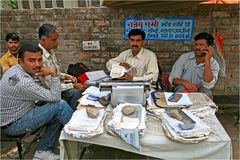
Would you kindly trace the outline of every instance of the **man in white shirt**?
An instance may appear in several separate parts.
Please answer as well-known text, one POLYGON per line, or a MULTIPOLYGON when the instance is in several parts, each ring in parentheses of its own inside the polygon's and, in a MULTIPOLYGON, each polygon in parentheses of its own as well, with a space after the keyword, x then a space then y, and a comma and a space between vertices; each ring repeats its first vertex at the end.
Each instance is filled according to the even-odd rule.
POLYGON ((143 47, 145 43, 145 32, 139 29, 134 29, 130 31, 128 35, 129 39, 129 45, 132 48, 122 52, 116 57, 109 60, 106 64, 107 68, 110 72, 113 64, 118 64, 125 67, 126 70, 129 70, 131 67, 131 73, 127 73, 122 77, 118 79, 124 80, 137 81, 157 81, 159 71, 158 68, 158 64, 156 56, 153 52, 143 47))
MULTIPOLYGON (((39 29, 39 37, 40 41, 39 46, 43 51, 43 62, 45 67, 55 68, 61 80, 67 80, 72 82, 70 83, 66 83, 62 82, 61 84, 62 90, 62 99, 63 99, 68 102, 69 105, 75 110, 78 104, 78 101, 82 95, 82 91, 86 89, 85 85, 80 83, 77 83, 77 78, 71 75, 65 73, 61 73, 60 71, 60 67, 57 61, 55 54, 52 50, 57 48, 59 43, 59 34, 56 27, 50 24, 43 24, 39 29)), ((49 87, 51 86, 50 77, 46 77, 43 81, 45 86, 49 87)))

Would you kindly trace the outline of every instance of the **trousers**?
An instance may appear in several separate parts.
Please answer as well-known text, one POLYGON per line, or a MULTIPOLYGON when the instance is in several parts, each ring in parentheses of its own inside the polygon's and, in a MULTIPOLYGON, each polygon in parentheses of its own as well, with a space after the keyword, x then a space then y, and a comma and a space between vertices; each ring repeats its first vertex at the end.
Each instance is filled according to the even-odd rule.
POLYGON ((62 100, 58 102, 48 103, 42 106, 41 107, 37 106, 31 109, 25 114, 20 118, 3 129, 3 132, 9 135, 15 136, 19 135, 24 134, 30 131, 34 132, 34 131, 43 126, 46 126, 45 132, 43 133, 42 137, 39 142, 39 145, 37 150, 44 151, 51 150, 56 140, 59 138, 61 129, 70 119, 73 113, 73 109, 63 100, 62 100))
POLYGON ((74 88, 64 91, 62 91, 61 95, 63 100, 65 100, 73 110, 76 110, 77 107, 79 102, 77 101, 82 97, 82 93, 81 91, 74 88))

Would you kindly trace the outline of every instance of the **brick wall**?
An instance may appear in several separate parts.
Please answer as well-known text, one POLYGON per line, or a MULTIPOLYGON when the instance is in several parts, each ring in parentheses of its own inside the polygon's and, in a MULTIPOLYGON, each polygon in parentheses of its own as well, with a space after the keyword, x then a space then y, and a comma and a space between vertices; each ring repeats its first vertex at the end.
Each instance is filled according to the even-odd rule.
MULTIPOLYGON (((128 43, 123 40, 123 31, 124 17, 128 18, 132 17, 139 18, 155 18, 178 17, 194 17, 195 22, 194 35, 203 31, 212 32, 215 27, 224 38, 224 46, 223 50, 225 54, 227 76, 224 78, 220 78, 216 86, 213 91, 214 95, 239 95, 239 10, 238 5, 201 5, 195 8, 167 12, 160 12, 151 8, 137 9, 122 9, 98 8, 50 9, 22 10, 1 10, 1 54, 5 49, 5 43, 4 39, 7 32, 18 32, 22 40, 29 40, 38 42, 38 29, 41 24, 46 23, 51 23, 55 25, 59 28, 61 38, 57 56, 65 71, 69 63, 83 62, 93 70, 102 69, 106 69, 105 64, 111 57, 115 57, 118 53, 128 48, 128 43), (97 51, 83 51, 82 46, 82 42, 87 40, 99 40, 101 45, 101 50, 97 51)), ((192 41, 147 41, 147 47, 154 51, 157 55, 157 57, 162 66, 163 72, 169 73, 173 64, 180 55, 192 49, 192 41)))

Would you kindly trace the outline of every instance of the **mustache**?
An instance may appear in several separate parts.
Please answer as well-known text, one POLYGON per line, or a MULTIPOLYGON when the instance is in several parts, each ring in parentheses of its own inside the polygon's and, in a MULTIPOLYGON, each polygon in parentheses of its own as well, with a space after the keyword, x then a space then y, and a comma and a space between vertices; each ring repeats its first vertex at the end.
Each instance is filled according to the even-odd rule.
POLYGON ((36 71, 40 71, 41 69, 41 67, 34 67, 33 70, 36 71))
POLYGON ((136 45, 132 45, 132 47, 139 47, 136 45))
POLYGON ((19 48, 17 47, 10 47, 11 50, 15 50, 19 48))

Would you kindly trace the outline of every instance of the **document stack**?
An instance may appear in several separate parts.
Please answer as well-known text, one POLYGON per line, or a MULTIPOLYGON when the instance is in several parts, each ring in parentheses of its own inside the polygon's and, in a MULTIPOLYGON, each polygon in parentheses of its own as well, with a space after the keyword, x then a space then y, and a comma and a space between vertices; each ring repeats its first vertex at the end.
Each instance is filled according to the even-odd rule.
POLYGON ((92 86, 85 90, 83 94, 84 96, 80 98, 79 103, 80 101, 80 103, 77 108, 77 109, 73 114, 69 122, 65 125, 64 129, 66 133, 73 135, 74 137, 81 138, 89 138, 100 134, 104 132, 103 123, 107 113, 106 112, 106 107, 109 103, 107 100, 109 96, 110 92, 106 91, 105 92, 101 92, 100 93, 99 88, 92 86))
POLYGON ((139 138, 143 136, 145 127, 146 112, 145 108, 140 104, 126 103, 121 103, 114 108, 113 112, 113 116, 112 118, 107 125, 107 131, 122 138, 125 142, 134 147, 137 149, 140 149, 139 138))
POLYGON ((88 87, 83 93, 83 96, 81 97, 79 101, 80 105, 89 105, 102 108, 107 106, 104 106, 106 105, 100 103, 99 100, 101 98, 106 99, 104 100, 108 100, 111 92, 109 91, 104 91, 100 92, 99 88, 94 86, 92 86, 88 87))
POLYGON ((195 116, 189 111, 185 109, 179 109, 179 115, 175 113, 175 117, 172 112, 167 110, 161 114, 160 119, 161 117, 162 122, 163 130, 164 128, 166 134, 170 139, 184 143, 197 143, 207 138, 211 131, 210 127, 203 122, 202 120, 195 116))
POLYGON ((106 112, 105 109, 99 109, 98 114, 99 115, 95 118, 91 118, 87 113, 87 108, 83 108, 79 110, 77 110, 75 111, 72 116, 70 120, 64 127, 64 131, 69 134, 75 136, 73 137, 82 138, 90 138, 97 135, 101 134, 104 130, 103 125, 104 120, 106 116, 106 112))

